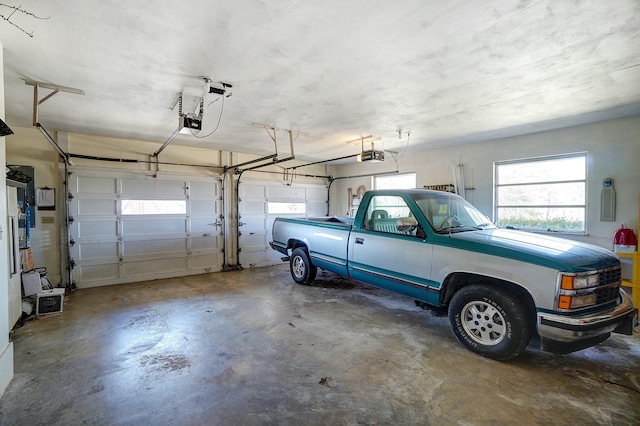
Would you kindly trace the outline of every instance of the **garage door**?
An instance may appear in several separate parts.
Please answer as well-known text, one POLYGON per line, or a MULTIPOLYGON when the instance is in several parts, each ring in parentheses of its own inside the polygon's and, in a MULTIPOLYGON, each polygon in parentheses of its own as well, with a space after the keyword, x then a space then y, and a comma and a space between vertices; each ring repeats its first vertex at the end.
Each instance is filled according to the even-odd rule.
POLYGON ((223 260, 220 219, 221 203, 221 184, 219 178, 207 178, 199 176, 159 176, 155 178, 144 173, 83 170, 73 169, 69 181, 71 223, 70 228, 71 244, 70 255, 75 264, 72 276, 78 287, 82 288, 220 271, 223 260))
POLYGON ((278 182, 270 184, 262 182, 247 182, 241 184, 239 190, 240 235, 239 239, 240 253, 239 260, 243 267, 251 267, 272 265, 281 263, 282 254, 271 249, 268 243, 271 239, 271 230, 274 219, 279 216, 296 217, 318 217, 327 215, 328 188, 323 185, 304 185, 286 186, 278 182))

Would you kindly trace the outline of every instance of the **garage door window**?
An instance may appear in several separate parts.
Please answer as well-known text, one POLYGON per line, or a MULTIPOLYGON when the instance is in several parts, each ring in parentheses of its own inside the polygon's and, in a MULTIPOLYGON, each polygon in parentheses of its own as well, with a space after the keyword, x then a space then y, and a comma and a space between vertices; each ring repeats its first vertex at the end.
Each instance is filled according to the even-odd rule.
POLYGON ((155 215, 178 214, 186 214, 186 200, 122 200, 122 215, 155 215))
POLYGON ((584 233, 586 220, 586 153, 500 162, 495 162, 495 218, 499 226, 538 231, 578 233, 584 233))
POLYGON ((302 203, 275 202, 274 202, 268 202, 267 206, 269 214, 306 214, 306 203, 302 202, 302 203))

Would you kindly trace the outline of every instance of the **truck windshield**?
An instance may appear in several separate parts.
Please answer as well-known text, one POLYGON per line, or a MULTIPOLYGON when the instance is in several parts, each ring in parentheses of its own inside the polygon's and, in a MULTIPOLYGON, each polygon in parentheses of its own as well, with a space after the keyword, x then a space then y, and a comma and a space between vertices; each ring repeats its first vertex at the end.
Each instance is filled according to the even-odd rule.
POLYGON ((460 197, 454 194, 446 193, 428 192, 430 193, 412 194, 412 197, 435 232, 440 233, 458 232, 496 228, 489 219, 472 205, 460 197))

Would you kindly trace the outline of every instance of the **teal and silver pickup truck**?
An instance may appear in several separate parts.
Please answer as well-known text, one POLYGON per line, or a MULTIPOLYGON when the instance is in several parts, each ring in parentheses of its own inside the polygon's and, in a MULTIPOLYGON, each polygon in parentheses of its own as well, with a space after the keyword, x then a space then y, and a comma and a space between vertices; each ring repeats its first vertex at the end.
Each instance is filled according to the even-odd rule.
POLYGON ((630 335, 637 324, 637 310, 621 286, 621 266, 618 258, 610 251, 596 246, 545 235, 498 228, 484 215, 461 197, 450 193, 424 190, 378 190, 365 193, 355 218, 324 217, 315 219, 277 218, 273 225, 271 247, 285 255, 282 260, 289 261, 292 279, 299 284, 312 284, 319 268, 375 286, 405 295, 431 306, 445 308, 457 339, 471 351, 498 360, 507 360, 520 354, 537 332, 543 350, 556 353, 567 353, 593 346, 607 339, 612 332, 630 335))

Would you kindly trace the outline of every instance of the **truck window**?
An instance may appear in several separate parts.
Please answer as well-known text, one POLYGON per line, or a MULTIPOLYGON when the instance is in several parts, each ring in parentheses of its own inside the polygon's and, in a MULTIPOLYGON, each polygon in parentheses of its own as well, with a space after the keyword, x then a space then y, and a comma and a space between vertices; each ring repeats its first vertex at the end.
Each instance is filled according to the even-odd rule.
POLYGON ((408 235, 415 235, 415 230, 406 230, 400 231, 398 228, 398 219, 414 217, 405 201, 400 196, 383 196, 381 195, 372 197, 365 214, 362 227, 366 229, 378 232, 408 235))

